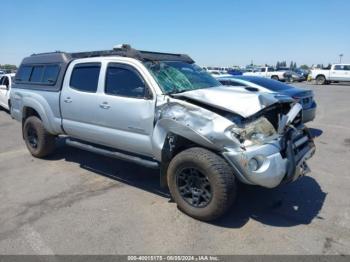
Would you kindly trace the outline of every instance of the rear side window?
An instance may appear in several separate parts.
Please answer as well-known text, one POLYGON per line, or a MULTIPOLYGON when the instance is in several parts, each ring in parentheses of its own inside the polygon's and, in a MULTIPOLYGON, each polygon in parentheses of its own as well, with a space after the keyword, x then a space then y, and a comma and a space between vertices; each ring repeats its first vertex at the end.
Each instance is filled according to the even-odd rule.
POLYGON ((25 82, 29 81, 31 75, 32 69, 34 67, 30 66, 21 66, 17 74, 16 75, 16 81, 21 82, 25 82))
POLYGON ((34 66, 32 72, 30 79, 30 82, 38 83, 42 81, 42 78, 44 70, 44 66, 34 66))
POLYGON ((49 65, 45 67, 45 69, 42 81, 43 83, 52 84, 56 82, 59 73, 60 67, 57 65, 49 65))
POLYGON ((41 84, 52 85, 56 83, 60 69, 60 66, 56 64, 44 65, 46 64, 42 64, 40 65, 29 65, 21 66, 16 76, 16 82, 24 82, 36 84, 41 84))
POLYGON ((136 70, 129 66, 112 64, 108 66, 106 76, 105 93, 107 94, 127 97, 138 98, 144 98, 145 96, 146 87, 143 80, 139 74, 136 70))
POLYGON ((95 92, 97 91, 99 75, 101 66, 100 63, 87 63, 85 64, 79 64, 75 65, 75 66, 72 73, 70 81, 70 86, 75 89, 80 91, 87 92, 95 92))

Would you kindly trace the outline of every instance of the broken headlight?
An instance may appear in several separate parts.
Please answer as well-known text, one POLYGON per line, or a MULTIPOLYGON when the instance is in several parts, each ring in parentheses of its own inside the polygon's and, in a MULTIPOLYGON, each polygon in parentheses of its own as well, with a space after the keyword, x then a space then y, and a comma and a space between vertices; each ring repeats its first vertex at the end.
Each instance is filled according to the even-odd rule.
POLYGON ((278 136, 276 131, 272 124, 264 117, 262 117, 258 119, 247 124, 246 124, 244 128, 240 128, 234 127, 231 131, 232 136, 240 141, 244 146, 248 146, 256 144, 263 144, 271 140, 276 138, 278 136))

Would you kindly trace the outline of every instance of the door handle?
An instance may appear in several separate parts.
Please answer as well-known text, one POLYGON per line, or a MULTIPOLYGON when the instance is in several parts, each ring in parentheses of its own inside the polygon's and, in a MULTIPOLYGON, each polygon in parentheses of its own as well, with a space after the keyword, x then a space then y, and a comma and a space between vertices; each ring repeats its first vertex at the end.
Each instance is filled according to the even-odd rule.
POLYGON ((104 103, 100 104, 100 108, 105 109, 109 109, 110 107, 110 105, 106 102, 102 102, 104 103))
POLYGON ((68 97, 63 101, 66 103, 71 103, 72 101, 73 100, 69 97, 68 97))

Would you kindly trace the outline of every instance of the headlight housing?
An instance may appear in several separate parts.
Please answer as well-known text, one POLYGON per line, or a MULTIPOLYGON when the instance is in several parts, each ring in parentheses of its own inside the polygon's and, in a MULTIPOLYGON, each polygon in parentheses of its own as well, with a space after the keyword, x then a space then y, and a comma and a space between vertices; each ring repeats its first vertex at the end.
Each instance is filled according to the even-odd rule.
POLYGON ((248 146, 256 144, 263 144, 271 140, 276 138, 278 135, 275 129, 271 123, 264 117, 260 117, 260 118, 254 121, 249 123, 243 128, 239 128, 235 127, 231 131, 232 136, 237 139, 246 146, 248 146))

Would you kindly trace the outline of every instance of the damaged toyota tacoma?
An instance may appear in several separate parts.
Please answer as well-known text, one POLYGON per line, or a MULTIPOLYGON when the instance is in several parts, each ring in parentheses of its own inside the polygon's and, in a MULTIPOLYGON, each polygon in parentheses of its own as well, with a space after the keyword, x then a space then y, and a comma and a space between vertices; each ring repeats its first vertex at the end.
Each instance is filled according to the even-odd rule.
POLYGON ((35 157, 44 158, 53 152, 57 137, 63 137, 67 145, 138 164, 146 167, 160 169, 160 184, 169 188, 172 197, 182 211, 195 218, 208 221, 218 218, 230 208, 236 197, 238 181, 247 184, 273 188, 281 184, 294 181, 309 171, 306 161, 315 153, 315 146, 308 130, 302 123, 302 106, 289 97, 258 92, 247 87, 225 87, 203 70, 187 55, 142 51, 136 50, 127 45, 121 45, 112 50, 76 53, 55 52, 31 55, 23 60, 16 77, 11 96, 11 116, 22 123, 23 137, 30 153, 35 157))

